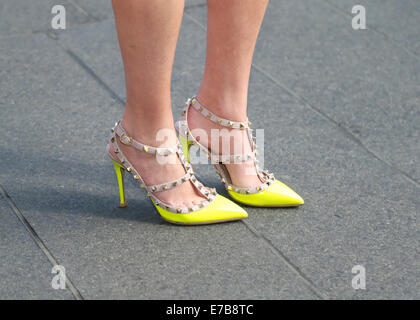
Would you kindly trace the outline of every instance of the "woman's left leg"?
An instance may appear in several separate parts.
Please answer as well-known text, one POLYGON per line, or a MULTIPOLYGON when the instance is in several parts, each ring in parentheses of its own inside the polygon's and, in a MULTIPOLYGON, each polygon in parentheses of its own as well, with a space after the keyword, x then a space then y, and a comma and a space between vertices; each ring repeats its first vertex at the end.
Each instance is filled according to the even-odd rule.
MULTIPOLYGON (((207 43, 205 71, 197 97, 201 104, 220 117, 236 121, 247 121, 247 98, 250 72, 253 54, 257 38, 267 5, 268 0, 207 0, 208 14, 207 43)), ((254 161, 249 161, 243 163, 226 165, 234 185, 241 187, 255 187, 261 184, 255 169, 254 161)), ((225 128, 205 118, 195 109, 191 107, 188 120, 191 129, 199 128, 204 129, 210 138, 210 129, 222 129, 225 128)), ((245 130, 232 130, 231 134, 233 141, 240 141, 243 153, 251 153, 251 148, 245 130)), ((198 135, 201 143, 211 146, 211 142, 198 135)))

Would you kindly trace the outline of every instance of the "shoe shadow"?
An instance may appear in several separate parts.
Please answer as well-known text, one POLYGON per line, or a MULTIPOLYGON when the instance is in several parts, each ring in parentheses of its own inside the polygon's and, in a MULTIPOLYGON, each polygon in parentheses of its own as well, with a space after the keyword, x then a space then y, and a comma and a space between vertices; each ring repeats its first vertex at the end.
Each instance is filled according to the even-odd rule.
POLYGON ((154 207, 146 197, 142 200, 139 190, 131 190, 139 193, 135 199, 131 197, 127 200, 128 206, 124 208, 120 208, 118 194, 107 196, 103 194, 92 191, 79 191, 72 189, 64 189, 45 185, 34 187, 22 187, 8 186, 7 191, 24 215, 28 213, 35 215, 41 214, 46 215, 78 215, 86 217, 98 217, 108 219, 120 219, 144 223, 157 224, 167 223, 162 220, 154 207))

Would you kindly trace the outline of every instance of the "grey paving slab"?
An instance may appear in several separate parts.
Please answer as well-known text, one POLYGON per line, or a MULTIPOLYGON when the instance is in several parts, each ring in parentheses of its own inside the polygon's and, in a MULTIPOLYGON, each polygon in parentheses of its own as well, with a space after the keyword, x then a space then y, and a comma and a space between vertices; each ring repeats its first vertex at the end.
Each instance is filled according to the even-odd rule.
MULTIPOLYGON (((13 168, 0 171, 0 178, 23 213, 59 261, 65 266, 75 285, 85 298, 180 298, 184 299, 211 298, 223 299, 232 298, 282 299, 316 298, 299 277, 259 238, 249 231, 242 222, 200 227, 178 227, 163 222, 146 199, 132 183, 128 187, 128 207, 122 210, 118 208, 118 196, 112 169, 104 150, 109 127, 121 116, 122 108, 84 69, 80 67, 52 40, 42 35, 27 37, 19 42, 6 40, 8 50, 2 50, 1 58, 2 69, 0 99, 2 107, 7 111, 0 121, 3 138, 1 142, 3 153, 1 164, 13 162, 13 168), (5 79, 13 79, 14 83, 6 83, 5 79), (11 77, 10 68, 15 76, 11 77)), ((85 28, 98 28, 97 32, 109 31, 100 24, 95 24, 85 28)), ((89 31, 82 33, 88 39, 89 31)), ((114 59, 111 53, 107 59, 114 59)))
POLYGON ((250 117, 257 128, 265 128, 265 166, 275 173, 278 178, 294 188, 306 201, 303 207, 296 209, 260 209, 246 208, 250 215, 249 223, 282 252, 324 292, 331 298, 384 299, 411 299, 418 298, 419 261, 418 248, 420 234, 417 225, 417 219, 420 208, 420 190, 405 178, 368 154, 336 127, 332 126, 322 117, 306 108, 255 72, 252 76, 250 98, 250 117), (351 268, 358 264, 364 265, 367 273, 366 290, 354 291, 351 285, 352 275, 351 268))
POLYGON ((60 290, 56 290, 52 288, 51 283, 54 274, 51 273, 52 266, 20 222, 2 195, 0 194, 0 266, 0 300, 17 299, 73 299, 72 295, 68 289, 60 290))
MULTIPOLYGON (((419 130, 420 108, 420 60, 407 52, 394 42, 388 40, 372 30, 355 31, 351 27, 351 16, 345 17, 323 0, 313 1, 270 1, 259 37, 253 63, 305 101, 323 112, 347 129, 372 151, 419 182, 420 178, 420 168, 416 161, 420 156, 419 130)), ((381 5, 371 4, 372 8, 368 12, 391 12, 394 8, 391 1, 381 1, 381 5)), ((193 8, 187 11, 195 21, 207 21, 205 8, 193 8)), ((407 28, 418 29, 412 18, 404 22, 407 28)), ((391 21, 400 20, 407 15, 400 12, 391 21)), ((401 6, 409 8, 409 3, 401 2, 401 6)), ((377 16, 376 20, 385 22, 385 19, 377 16)))
MULTIPOLYGON (((420 3, 415 0, 407 0, 403 1, 393 0, 367 0, 356 2, 366 8, 367 22, 367 28, 374 28, 399 44, 406 47, 420 57, 420 35, 418 30, 418 26, 420 19, 420 3)), ((334 0, 336 1, 326 0, 329 4, 339 9, 346 14, 351 14, 351 9, 356 3, 350 0, 334 0)))
MULTIPOLYGON (((0 4, 0 38, 25 34, 49 31, 53 31, 51 24, 52 15, 51 10, 54 5, 60 4, 65 6, 66 12, 66 30, 69 30, 78 24, 90 22, 92 19, 88 16, 79 10, 69 2, 65 1, 59 2, 52 0, 39 0, 35 1, 19 0, 15 0, 11 1, 2 1, 0 4)), ((64 30, 59 30, 56 32, 61 32, 64 30)))

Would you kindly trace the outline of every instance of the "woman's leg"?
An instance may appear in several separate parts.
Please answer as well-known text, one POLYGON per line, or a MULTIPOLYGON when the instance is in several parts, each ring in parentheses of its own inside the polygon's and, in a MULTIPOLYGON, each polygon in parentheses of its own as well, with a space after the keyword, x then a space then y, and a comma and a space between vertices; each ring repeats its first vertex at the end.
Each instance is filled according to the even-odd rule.
MULTIPOLYGON (((259 31, 267 5, 268 0, 207 0, 208 15, 206 63, 203 79, 198 94, 198 100, 218 116, 237 121, 245 121, 247 117, 247 99, 250 71, 254 49, 259 31)), ((226 165, 235 185, 244 187, 257 186, 262 183, 257 176, 253 162, 226 165)), ((191 108, 189 122, 192 128, 203 128, 209 133, 212 128, 224 128, 202 117, 195 109, 191 108)), ((244 130, 233 130, 232 132, 243 144, 243 152, 247 154, 251 150, 244 130)))
MULTIPOLYGON (((182 18, 185 0, 112 0, 119 42, 124 65, 127 97, 126 106, 122 120, 123 127, 132 138, 149 145, 158 146, 163 143, 156 139, 158 131, 165 128, 170 129, 171 134, 166 145, 174 145, 177 141, 172 117, 170 91, 171 76, 175 50, 182 18)), ((137 170, 148 185, 154 185, 177 179, 185 173, 178 159, 173 155, 173 164, 159 164, 154 155, 145 153, 124 145, 118 141, 119 146, 122 151, 137 170)), ((202 200, 190 183, 184 183, 179 186, 170 190, 159 192, 159 198, 169 203, 189 206, 192 203, 198 203, 202 200)))

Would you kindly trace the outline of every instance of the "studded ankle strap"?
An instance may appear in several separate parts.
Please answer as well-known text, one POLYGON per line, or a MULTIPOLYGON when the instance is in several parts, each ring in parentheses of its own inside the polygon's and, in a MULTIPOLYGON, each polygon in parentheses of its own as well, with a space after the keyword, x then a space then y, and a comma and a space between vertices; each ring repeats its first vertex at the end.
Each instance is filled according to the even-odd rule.
POLYGON ((179 148, 179 144, 173 147, 155 147, 144 144, 135 140, 127 134, 120 121, 118 121, 113 129, 115 133, 118 137, 121 143, 128 146, 131 146, 141 151, 152 154, 156 154, 164 156, 175 153, 179 148))
POLYGON ((192 98, 187 100, 186 105, 190 105, 195 109, 200 112, 203 116, 212 121, 218 124, 229 128, 236 129, 248 129, 251 124, 249 121, 242 122, 234 121, 223 118, 216 115, 201 104, 198 100, 196 96, 192 97, 192 98))

